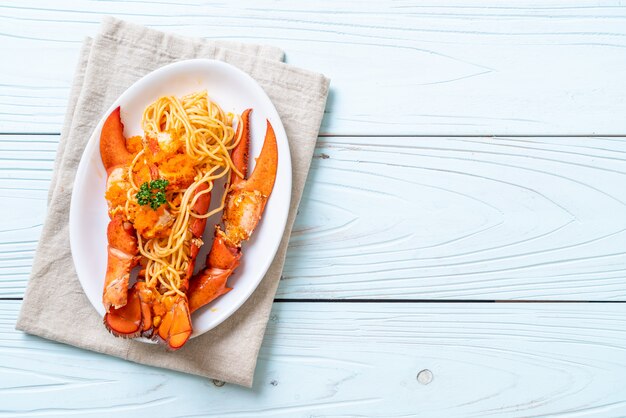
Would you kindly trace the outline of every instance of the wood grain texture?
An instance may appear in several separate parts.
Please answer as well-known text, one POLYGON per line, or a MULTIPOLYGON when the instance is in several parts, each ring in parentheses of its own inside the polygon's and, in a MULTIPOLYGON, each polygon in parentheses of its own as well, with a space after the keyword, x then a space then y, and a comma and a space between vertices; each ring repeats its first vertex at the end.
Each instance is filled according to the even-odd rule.
POLYGON ((32 262, 43 222, 45 217, 47 192, 52 172, 58 136, 28 135, 0 135, 0 197, 3 203, 0 208, 0 297, 14 297, 22 295, 32 267, 32 262))
POLYGON ((79 47, 85 36, 95 35, 102 15, 111 14, 145 25, 190 36, 228 39, 273 44, 286 50, 288 63, 327 74, 333 81, 322 132, 328 134, 447 134, 586 134, 626 134, 626 104, 626 83, 622 82, 626 67, 626 7, 611 1, 582 0, 568 6, 556 0, 542 2, 489 0, 478 3, 466 0, 436 1, 425 4, 403 1, 358 2, 352 1, 281 2, 277 0, 205 2, 190 0, 183 3, 64 0, 44 5, 34 0, 5 2, 0 5, 0 55, 8 58, 0 61, 0 132, 59 132, 79 47))
MULTIPOLYGON (((336 137, 320 139, 292 237, 278 297, 289 298, 452 299, 626 300, 626 138, 374 138, 336 137)), ((2 195, 11 203, 0 208, 0 297, 20 297, 24 291, 45 211, 47 190, 53 162, 56 136, 24 136, 0 135, 0 185, 2 195)))
POLYGON ((279 295, 283 297, 350 298, 612 300, 626 300, 626 139, 614 138, 329 138, 319 142, 319 156, 312 170, 305 199, 290 244, 290 250, 279 295))
POLYGON ((227 385, 218 388, 209 380, 139 365, 32 337, 13 330, 19 303, 0 300, 0 417, 57 416, 124 417, 128 416, 281 417, 496 417, 530 416, 573 417, 626 416, 626 304, 444 304, 276 303, 261 352, 253 390, 227 385))

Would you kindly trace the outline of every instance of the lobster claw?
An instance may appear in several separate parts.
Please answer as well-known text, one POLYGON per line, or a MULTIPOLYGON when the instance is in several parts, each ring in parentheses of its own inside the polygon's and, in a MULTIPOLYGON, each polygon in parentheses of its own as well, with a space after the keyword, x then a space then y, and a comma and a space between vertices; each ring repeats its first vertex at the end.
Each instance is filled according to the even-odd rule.
POLYGON ((133 156, 128 150, 126 144, 126 140, 123 133, 124 126, 121 120, 120 107, 117 107, 107 118, 104 123, 102 128, 100 140, 100 152, 103 164, 107 173, 112 168, 119 166, 131 164, 133 156))
MULTIPOLYGON (((108 313, 111 307, 122 308, 127 302, 127 293, 131 269, 138 263, 138 251, 136 234, 134 229, 130 223, 126 222, 121 214, 113 215, 109 212, 111 219, 107 228, 108 249, 107 268, 103 293, 103 304, 108 313)), ((103 125, 100 140, 100 149, 102 161, 108 175, 107 182, 107 189, 111 180, 121 176, 125 166, 131 163, 133 157, 126 147, 126 140, 123 134, 124 126, 121 121, 119 106, 108 116, 103 125)))
MULTIPOLYGON (((258 158, 256 160, 256 164, 252 173, 248 179, 239 182, 232 187, 236 190, 242 190, 250 192, 258 192, 267 198, 272 192, 276 177, 278 158, 278 154, 276 137, 271 123, 267 120, 266 134, 263 146, 258 158)), ((250 147, 247 143, 246 148, 250 147)), ((244 160, 247 162, 247 158, 244 160)))
MULTIPOLYGON (((239 264, 242 242, 248 239, 258 224, 275 183, 278 160, 278 152, 275 132, 268 120, 264 143, 252 174, 246 179, 232 173, 230 188, 227 193, 226 202, 222 218, 224 230, 216 226, 214 241, 210 252, 207 257, 205 269, 192 278, 188 294, 190 306, 192 312, 231 290, 227 285, 227 280, 239 264)), ((230 155, 236 168, 246 177, 248 169, 249 133, 249 109, 242 114, 242 138, 230 155)))

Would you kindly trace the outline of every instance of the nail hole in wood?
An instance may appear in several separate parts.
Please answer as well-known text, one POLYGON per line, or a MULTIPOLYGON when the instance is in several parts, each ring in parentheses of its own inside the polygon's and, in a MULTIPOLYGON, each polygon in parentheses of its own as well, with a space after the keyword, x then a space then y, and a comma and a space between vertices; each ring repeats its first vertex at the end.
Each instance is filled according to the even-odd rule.
POLYGON ((418 382, 424 385, 427 385, 432 382, 433 378, 433 374, 430 370, 426 369, 423 370, 422 370, 417 374, 417 378, 418 382))

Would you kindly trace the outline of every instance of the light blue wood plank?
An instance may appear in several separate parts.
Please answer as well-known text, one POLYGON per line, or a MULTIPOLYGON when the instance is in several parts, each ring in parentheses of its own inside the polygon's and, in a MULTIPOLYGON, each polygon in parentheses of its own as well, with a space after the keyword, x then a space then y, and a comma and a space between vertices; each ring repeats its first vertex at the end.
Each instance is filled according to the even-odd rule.
POLYGON ((326 0, 313 2, 250 1, 177 2, 64 0, 44 5, 35 0, 0 4, 0 55, 10 58, 0 61, 0 132, 59 132, 80 43, 87 36, 95 36, 102 14, 112 14, 128 20, 184 35, 268 43, 286 49, 288 63, 327 74, 332 80, 332 88, 322 132, 336 134, 626 134, 626 120, 616 115, 626 115, 625 55, 626 9, 613 1, 580 0, 567 7, 561 1, 535 2, 526 0, 436 1, 426 4, 393 1, 359 2, 326 0))
POLYGON ((280 297, 345 298, 615 300, 626 300, 626 138, 338 138, 325 139, 319 143, 318 158, 310 175, 306 193, 290 243, 290 249, 279 293, 280 297))
POLYGON ((32 261, 46 211, 46 195, 52 173, 53 163, 58 140, 58 136, 27 135, 0 135, 0 197, 4 203, 0 207, 0 269, 0 297, 10 297, 21 296, 32 266, 32 261))
MULTIPOLYGON (((320 139, 292 237, 278 297, 285 298, 466 299, 626 300, 626 138, 367 138, 339 137, 320 139)), ((45 214, 48 186, 57 136, 0 136, 0 193, 9 204, 0 206, 0 297, 18 297, 23 294, 45 214)))
POLYGON ((589 417, 622 416, 626 414, 626 304, 418 304, 276 303, 261 352, 253 390, 227 385, 218 388, 209 380, 134 364, 31 337, 13 330, 19 302, 0 301, 0 416, 109 416, 320 417, 356 416, 498 417, 529 416, 589 417))

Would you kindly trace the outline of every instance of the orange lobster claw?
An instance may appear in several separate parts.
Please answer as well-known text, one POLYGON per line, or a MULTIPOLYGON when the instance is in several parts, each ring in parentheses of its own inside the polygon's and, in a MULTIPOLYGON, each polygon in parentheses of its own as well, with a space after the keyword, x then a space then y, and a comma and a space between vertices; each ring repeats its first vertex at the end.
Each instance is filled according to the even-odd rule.
POLYGON ((238 190, 243 190, 251 192, 257 191, 268 198, 273 189, 277 171, 278 157, 277 143, 275 133, 271 124, 267 121, 266 135, 261 152, 256 160, 256 164, 252 173, 248 179, 234 186, 233 189, 238 190))
POLYGON ((128 150, 126 146, 126 140, 123 133, 124 126, 121 120, 120 111, 120 107, 117 107, 107 118, 102 128, 100 140, 100 152, 103 164, 107 172, 112 168, 117 166, 131 164, 133 156, 128 150))
MULTIPOLYGON (((231 185, 226 198, 226 205, 222 217, 225 227, 224 231, 217 225, 212 247, 207 257, 205 269, 192 278, 188 294, 190 308, 192 312, 231 290, 227 285, 227 280, 239 264, 241 253, 241 243, 249 238, 259 221, 275 182, 278 160, 278 154, 276 138, 271 124, 267 120, 267 129, 264 143, 253 172, 247 180, 239 177, 233 172, 231 176, 231 185)), ((248 169, 249 134, 249 109, 242 114, 242 139, 232 152, 231 157, 238 170, 246 177, 248 169)))
POLYGON ((241 136, 240 142, 237 145, 232 151, 231 155, 231 159, 233 163, 242 174, 243 178, 239 177, 233 170, 231 173, 230 180, 231 186, 244 180, 247 175, 249 152, 249 121, 251 109, 247 109, 242 114, 240 124, 237 130, 237 137, 241 136))
MULTIPOLYGON (((127 302, 127 293, 131 269, 138 263, 138 251, 136 234, 132 225, 124 220, 122 214, 110 215, 111 219, 107 228, 108 249, 107 268, 103 293, 103 304, 108 313, 112 306, 116 308, 122 308, 127 302)), ((103 164, 109 177, 113 172, 123 172, 123 166, 131 163, 133 156, 128 151, 123 133, 124 128, 120 116, 120 108, 118 107, 108 116, 103 125, 100 138, 100 151, 103 164)), ((110 176, 107 180, 107 186, 110 176)))

